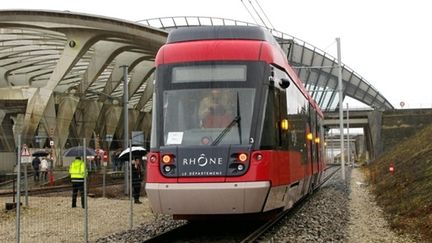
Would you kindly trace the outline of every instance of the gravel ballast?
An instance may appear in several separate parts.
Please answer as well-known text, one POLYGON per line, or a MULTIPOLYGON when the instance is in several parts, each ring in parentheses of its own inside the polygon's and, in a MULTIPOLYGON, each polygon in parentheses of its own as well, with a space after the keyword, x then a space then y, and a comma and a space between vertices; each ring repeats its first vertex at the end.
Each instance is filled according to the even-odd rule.
MULTIPOLYGON (((344 183, 338 174, 324 185, 321 190, 314 194, 293 217, 280 223, 276 226, 262 238, 263 242, 352 242, 416 242, 407 236, 401 236, 392 231, 384 218, 382 210, 377 206, 359 168, 346 170, 347 179, 344 183)), ((130 204, 129 200, 97 198, 89 198, 89 239, 93 242, 138 242, 184 223, 184 221, 175 221, 166 216, 156 216, 152 214, 147 200, 143 198, 143 204, 134 204, 134 228, 129 231, 129 208, 130 204)), ((83 236, 84 210, 80 208, 70 208, 70 197, 29 197, 30 208, 23 208, 21 222, 21 242, 82 242, 83 236)), ((0 242, 15 242, 15 213, 2 210, 0 214, 0 242)), ((0 198, 0 203, 11 202, 6 198, 0 198)))
MULTIPOLYGON (((22 207, 21 214, 20 238, 22 242, 84 242, 84 214, 85 210, 80 207, 75 208, 71 208, 71 197, 41 197, 31 196, 29 199, 29 207, 22 207)), ((88 197, 88 223, 89 227, 88 232, 88 237, 90 241, 94 241, 99 238, 129 229, 130 221, 130 200, 122 199, 92 198, 88 197)), ((7 212, 3 208, 0 212, 0 242, 15 242, 16 236, 16 232, 15 209, 11 211, 7 212)), ((144 222, 151 221, 155 218, 151 212, 146 198, 142 198, 143 204, 133 204, 133 224, 136 226, 144 222)), ((13 202, 10 198, 0 197, 0 204, 4 206, 6 202, 13 202)), ((22 203, 25 205, 23 196, 22 203)))

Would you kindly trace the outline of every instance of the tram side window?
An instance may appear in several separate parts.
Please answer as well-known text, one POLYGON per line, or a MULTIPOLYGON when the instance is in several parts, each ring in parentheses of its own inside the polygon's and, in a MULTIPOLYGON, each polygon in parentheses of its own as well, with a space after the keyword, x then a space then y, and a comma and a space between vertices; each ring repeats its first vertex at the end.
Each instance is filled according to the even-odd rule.
POLYGON ((304 162, 307 155, 306 142, 306 130, 308 118, 307 109, 308 103, 304 95, 300 91, 298 87, 294 83, 286 89, 287 103, 287 112, 289 127, 288 125, 287 137, 289 146, 289 150, 299 152, 302 157, 304 162))
POLYGON ((318 145, 315 140, 317 135, 318 135, 317 130, 317 114, 315 110, 311 104, 310 106, 310 124, 311 132, 313 135, 313 139, 314 139, 311 144, 312 144, 312 160, 313 162, 317 162, 318 160, 318 149, 317 145, 318 145))
MULTIPOLYGON (((287 101, 286 92, 282 91, 281 93, 280 91, 280 112, 279 119, 280 123, 283 119, 288 119, 287 114, 287 101)), ((280 129, 280 146, 282 150, 289 150, 289 140, 290 142, 289 136, 289 132, 286 130, 280 129)))
POLYGON ((278 125, 279 119, 279 90, 273 87, 269 87, 268 94, 268 98, 267 98, 265 115, 263 128, 261 145, 263 149, 272 149, 276 148, 279 144, 279 129, 278 125))
POLYGON ((317 154, 318 162, 320 162, 322 160, 323 156, 323 140, 322 138, 324 137, 323 134, 322 120, 320 116, 317 116, 317 135, 319 138, 319 140, 317 146, 318 149, 317 154))

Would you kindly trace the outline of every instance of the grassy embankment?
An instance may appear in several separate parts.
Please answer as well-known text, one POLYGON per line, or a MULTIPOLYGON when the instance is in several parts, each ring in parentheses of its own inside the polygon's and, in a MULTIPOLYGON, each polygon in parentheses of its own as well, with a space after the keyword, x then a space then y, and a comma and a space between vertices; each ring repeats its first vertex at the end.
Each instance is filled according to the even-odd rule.
POLYGON ((405 232, 413 232, 421 234, 426 241, 432 241, 432 126, 428 126, 409 139, 407 139, 391 149, 391 151, 387 151, 374 162, 368 166, 367 172, 379 205, 383 208, 391 226, 396 229, 405 232), (394 175, 389 174, 389 167, 390 163, 394 163, 395 167, 394 175))

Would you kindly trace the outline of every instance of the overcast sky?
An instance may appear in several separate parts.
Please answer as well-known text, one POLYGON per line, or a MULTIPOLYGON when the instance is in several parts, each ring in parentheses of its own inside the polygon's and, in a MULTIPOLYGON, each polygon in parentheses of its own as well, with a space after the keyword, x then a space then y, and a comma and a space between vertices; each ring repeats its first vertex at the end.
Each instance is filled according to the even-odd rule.
MULTIPOLYGON (((358 73, 382 93, 396 108, 400 108, 400 101, 405 101, 405 108, 432 107, 431 83, 432 47, 432 13, 432 2, 425 0, 414 0, 410 1, 394 0, 305 0, 298 1, 285 0, 257 0, 270 20, 275 29, 299 38, 337 57, 335 38, 341 37, 342 57, 342 62, 358 73)), ((158 17, 185 16, 205 16, 229 18, 249 22, 254 22, 244 5, 249 6, 249 10, 253 11, 248 0, 189 0, 142 0, 138 1, 126 0, 119 1, 81 0, 66 1, 56 0, 9 0, 1 2, 0 9, 28 9, 61 10, 108 16, 133 21, 158 17)), ((256 8, 255 0, 251 0, 256 8)))

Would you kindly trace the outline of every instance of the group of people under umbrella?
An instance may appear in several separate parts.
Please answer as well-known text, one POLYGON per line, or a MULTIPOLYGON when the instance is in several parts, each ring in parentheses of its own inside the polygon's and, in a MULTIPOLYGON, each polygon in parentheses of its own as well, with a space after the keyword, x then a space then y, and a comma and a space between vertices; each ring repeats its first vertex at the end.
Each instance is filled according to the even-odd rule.
POLYGON ((46 181, 47 179, 48 174, 50 171, 51 166, 52 168, 52 161, 49 157, 49 152, 44 150, 39 150, 41 151, 36 151, 32 153, 32 156, 35 157, 32 161, 32 165, 34 172, 34 181, 40 181, 38 180, 46 181))
MULTIPOLYGON (((83 199, 84 195, 84 180, 87 175, 87 168, 86 164, 81 158, 93 157, 98 156, 98 152, 89 147, 77 146, 68 149, 64 154, 65 157, 75 157, 75 159, 71 164, 69 168, 69 172, 71 177, 71 181, 73 186, 72 201, 72 207, 76 207, 76 201, 78 192, 80 192, 81 198, 81 204, 84 209, 84 203, 83 199)), ((134 201, 137 204, 141 204, 141 201, 139 201, 141 186, 143 179, 143 174, 142 170, 143 164, 143 160, 147 152, 145 148, 138 146, 133 146, 122 151, 118 154, 115 153, 115 155, 113 159, 114 165, 116 160, 119 161, 126 161, 131 160, 132 164, 131 165, 132 184, 134 201)))

